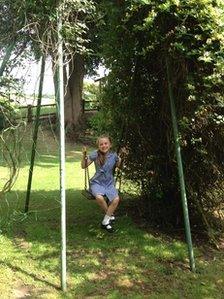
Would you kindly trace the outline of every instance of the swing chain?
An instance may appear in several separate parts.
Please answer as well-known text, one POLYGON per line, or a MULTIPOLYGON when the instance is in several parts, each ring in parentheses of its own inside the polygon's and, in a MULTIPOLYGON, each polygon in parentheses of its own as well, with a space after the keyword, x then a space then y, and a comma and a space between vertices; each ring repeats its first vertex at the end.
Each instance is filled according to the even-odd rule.
POLYGON ((88 166, 87 164, 88 158, 86 149, 83 151, 85 163, 85 188, 84 186, 85 190, 88 190, 89 184, 90 179, 88 166))

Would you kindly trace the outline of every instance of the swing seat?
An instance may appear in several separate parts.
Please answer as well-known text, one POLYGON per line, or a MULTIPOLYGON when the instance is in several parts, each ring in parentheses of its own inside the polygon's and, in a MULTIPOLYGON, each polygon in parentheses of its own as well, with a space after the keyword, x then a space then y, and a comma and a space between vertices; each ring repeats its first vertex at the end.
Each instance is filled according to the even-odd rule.
POLYGON ((81 194, 86 198, 89 200, 95 200, 95 198, 91 193, 89 190, 85 189, 81 191, 81 194))
MULTIPOLYGON (((95 198, 91 193, 89 190, 85 189, 81 191, 81 193, 86 199, 91 200, 95 200, 95 198)), ((105 194, 104 196, 103 196, 105 200, 107 203, 108 204, 109 204, 109 200, 106 196, 105 194)))

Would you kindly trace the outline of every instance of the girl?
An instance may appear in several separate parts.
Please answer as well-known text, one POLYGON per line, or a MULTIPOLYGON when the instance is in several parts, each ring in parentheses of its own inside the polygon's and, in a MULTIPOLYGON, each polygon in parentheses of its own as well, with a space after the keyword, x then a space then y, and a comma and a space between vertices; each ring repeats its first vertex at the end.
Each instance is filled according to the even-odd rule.
POLYGON ((94 151, 87 158, 86 153, 86 148, 83 148, 83 157, 81 163, 82 168, 87 168, 93 161, 95 165, 96 172, 90 181, 90 191, 95 198, 98 205, 102 208, 105 213, 105 215, 101 224, 101 227, 109 232, 113 232, 113 228, 111 222, 115 220, 113 215, 118 205, 120 200, 118 194, 118 192, 115 187, 115 182, 113 174, 115 167, 120 167, 121 160, 116 153, 112 152, 111 149, 112 144, 109 136, 100 136, 97 141, 98 150, 94 151), (109 204, 105 201, 104 196, 108 197, 109 204))

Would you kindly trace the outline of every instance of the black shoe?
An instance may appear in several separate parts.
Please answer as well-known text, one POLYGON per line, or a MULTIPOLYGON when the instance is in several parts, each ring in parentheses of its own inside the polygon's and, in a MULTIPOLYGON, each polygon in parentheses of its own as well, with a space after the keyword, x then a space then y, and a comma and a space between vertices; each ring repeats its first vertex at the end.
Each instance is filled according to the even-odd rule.
POLYGON ((114 231, 113 228, 109 222, 107 225, 101 224, 101 228, 106 230, 108 232, 112 233, 114 231))
POLYGON ((113 215, 111 215, 110 222, 111 223, 115 222, 115 216, 113 215))

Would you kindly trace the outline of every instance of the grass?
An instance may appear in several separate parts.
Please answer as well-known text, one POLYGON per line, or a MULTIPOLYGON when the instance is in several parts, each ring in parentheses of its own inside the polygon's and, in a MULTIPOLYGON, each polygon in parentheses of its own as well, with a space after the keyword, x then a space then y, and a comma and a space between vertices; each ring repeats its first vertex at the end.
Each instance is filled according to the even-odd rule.
MULTIPOLYGON (((23 145, 23 158, 19 177, 12 191, 1 200, 0 213, 0 280, 1 298, 22 298, 26 296, 32 298, 107 298, 112 299, 119 298, 198 298, 224 298, 223 252, 211 251, 205 253, 203 247, 195 248, 197 273, 190 273, 188 266, 186 242, 141 229, 134 223, 128 212, 127 207, 134 204, 134 199, 124 199, 121 204, 117 216, 116 231, 113 235, 101 230, 99 225, 102 218, 102 214, 94 201, 89 201, 80 195, 84 182, 84 173, 80 168, 81 144, 66 144, 66 151, 67 243, 67 275, 68 291, 64 295, 60 290, 60 206, 58 144, 57 140, 53 138, 50 132, 40 131, 34 172, 29 215, 23 213, 29 163, 30 141, 27 133, 23 145)), ((0 166, 2 174, 5 167, 0 166)))

